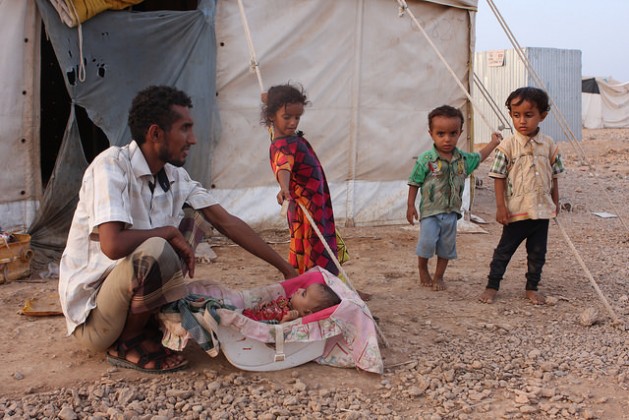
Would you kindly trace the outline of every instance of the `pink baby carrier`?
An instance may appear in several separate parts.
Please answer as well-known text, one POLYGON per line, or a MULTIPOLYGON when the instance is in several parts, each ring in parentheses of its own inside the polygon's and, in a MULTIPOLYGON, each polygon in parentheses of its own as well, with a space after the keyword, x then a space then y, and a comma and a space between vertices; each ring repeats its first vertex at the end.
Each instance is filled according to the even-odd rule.
MULTIPOLYGON (((322 364, 339 367, 356 367, 369 372, 383 373, 383 364, 378 344, 375 324, 369 309, 356 292, 340 279, 324 269, 316 267, 299 276, 280 282, 243 291, 235 291, 210 282, 200 281, 189 284, 190 293, 211 297, 236 309, 219 308, 214 310, 220 322, 206 309, 193 314, 197 322, 213 339, 213 346, 205 351, 214 358, 222 351, 228 361, 240 369, 252 371, 275 371, 300 365, 312 361, 322 364), (272 324, 256 321, 242 315, 242 309, 253 307, 262 302, 269 302, 281 296, 289 297, 297 290, 316 282, 328 284, 342 300, 340 304, 286 323, 272 324)), ((163 345, 175 350, 182 350, 192 336, 181 326, 181 313, 160 313, 159 317, 164 329, 163 345)))

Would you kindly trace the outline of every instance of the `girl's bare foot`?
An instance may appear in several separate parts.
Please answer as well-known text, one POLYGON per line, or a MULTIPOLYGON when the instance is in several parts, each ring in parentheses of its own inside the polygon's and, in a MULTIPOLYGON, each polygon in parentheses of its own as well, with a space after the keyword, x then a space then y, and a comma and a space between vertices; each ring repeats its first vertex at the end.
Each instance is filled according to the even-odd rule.
POLYGON ((484 292, 481 294, 479 298, 480 302, 490 304, 494 303, 495 299, 496 296, 498 291, 494 289, 486 288, 484 292))
POLYGON ((435 278, 432 283, 432 290, 435 291, 441 291, 446 289, 446 286, 444 281, 443 278, 435 278))
POLYGON ((544 305, 546 302, 546 298, 540 293, 536 291, 532 290, 527 290, 526 293, 526 297, 530 300, 532 304, 537 305, 544 305))

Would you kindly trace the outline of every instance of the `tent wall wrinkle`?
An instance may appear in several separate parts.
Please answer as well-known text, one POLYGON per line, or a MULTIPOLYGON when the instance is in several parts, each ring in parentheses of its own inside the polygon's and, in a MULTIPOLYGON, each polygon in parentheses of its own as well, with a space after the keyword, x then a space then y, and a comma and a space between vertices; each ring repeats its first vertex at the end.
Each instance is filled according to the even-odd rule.
MULTIPOLYGON (((311 102, 299 124, 321 160, 331 189, 335 217, 339 224, 358 225, 403 223, 405 218, 407 179, 417 155, 432 146, 427 127, 427 115, 433 108, 445 104, 461 107, 467 116, 466 97, 446 70, 444 65, 409 19, 400 18, 396 2, 349 0, 322 3, 315 0, 266 0, 245 2, 246 14, 265 87, 288 82, 303 84, 311 102), (384 197, 397 197, 399 201, 389 200, 384 197)), ((212 183, 224 206, 253 224, 267 228, 285 226, 274 198, 277 192, 277 184, 270 170, 268 159, 268 135, 260 125, 259 87, 255 75, 248 71, 248 48, 236 1, 220 1, 217 8, 217 38, 219 45, 217 60, 217 90, 223 133, 212 157, 212 183)), ((431 2, 409 1, 409 6, 421 21, 459 79, 469 88, 471 52, 471 13, 469 9, 445 6, 431 2)), ((469 119, 459 147, 469 150, 469 119)))

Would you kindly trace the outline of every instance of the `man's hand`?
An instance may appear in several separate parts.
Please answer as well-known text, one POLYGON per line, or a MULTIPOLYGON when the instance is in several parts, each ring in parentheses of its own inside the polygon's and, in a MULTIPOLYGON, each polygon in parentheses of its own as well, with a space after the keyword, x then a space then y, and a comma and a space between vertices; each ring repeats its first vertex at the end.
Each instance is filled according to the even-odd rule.
POLYGON ((170 238, 168 238, 168 242, 170 243, 173 248, 182 259, 184 266, 182 270, 184 275, 188 274, 190 278, 194 278, 195 264, 195 255, 194 251, 188 242, 183 235, 178 229, 173 229, 175 230, 174 235, 170 238))

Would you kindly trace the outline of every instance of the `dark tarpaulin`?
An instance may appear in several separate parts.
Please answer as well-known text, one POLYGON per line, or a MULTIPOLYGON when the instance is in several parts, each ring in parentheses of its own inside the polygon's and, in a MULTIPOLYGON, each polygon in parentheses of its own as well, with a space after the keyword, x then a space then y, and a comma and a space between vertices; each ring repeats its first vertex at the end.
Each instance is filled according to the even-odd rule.
POLYGON ((597 83, 595 78, 590 78, 586 79, 582 79, 582 93, 587 93, 600 94, 598 83, 597 83))
MULTIPOLYGON (((185 166, 193 178, 210 185, 210 154, 218 136, 219 127, 218 114, 215 106, 216 88, 216 49, 214 19, 216 0, 201 0, 196 11, 169 11, 147 12, 111 11, 104 12, 83 23, 80 28, 68 28, 48 0, 35 0, 40 12, 64 77, 67 90, 73 103, 85 108, 90 118, 105 134, 112 145, 125 145, 131 140, 127 122, 127 114, 132 99, 138 91, 150 85, 172 85, 188 93, 192 97, 197 143, 185 166), (78 79, 81 55, 85 66, 85 81, 78 79), (82 36, 82 52, 79 46, 79 30, 82 36)), ((51 260, 58 260, 64 248, 77 201, 82 176, 87 164, 83 152, 75 115, 72 110, 51 180, 46 189, 41 206, 29 230, 35 255, 32 267, 35 272, 51 260)), ((46 133, 42 133, 42 142, 46 141, 46 133)))

